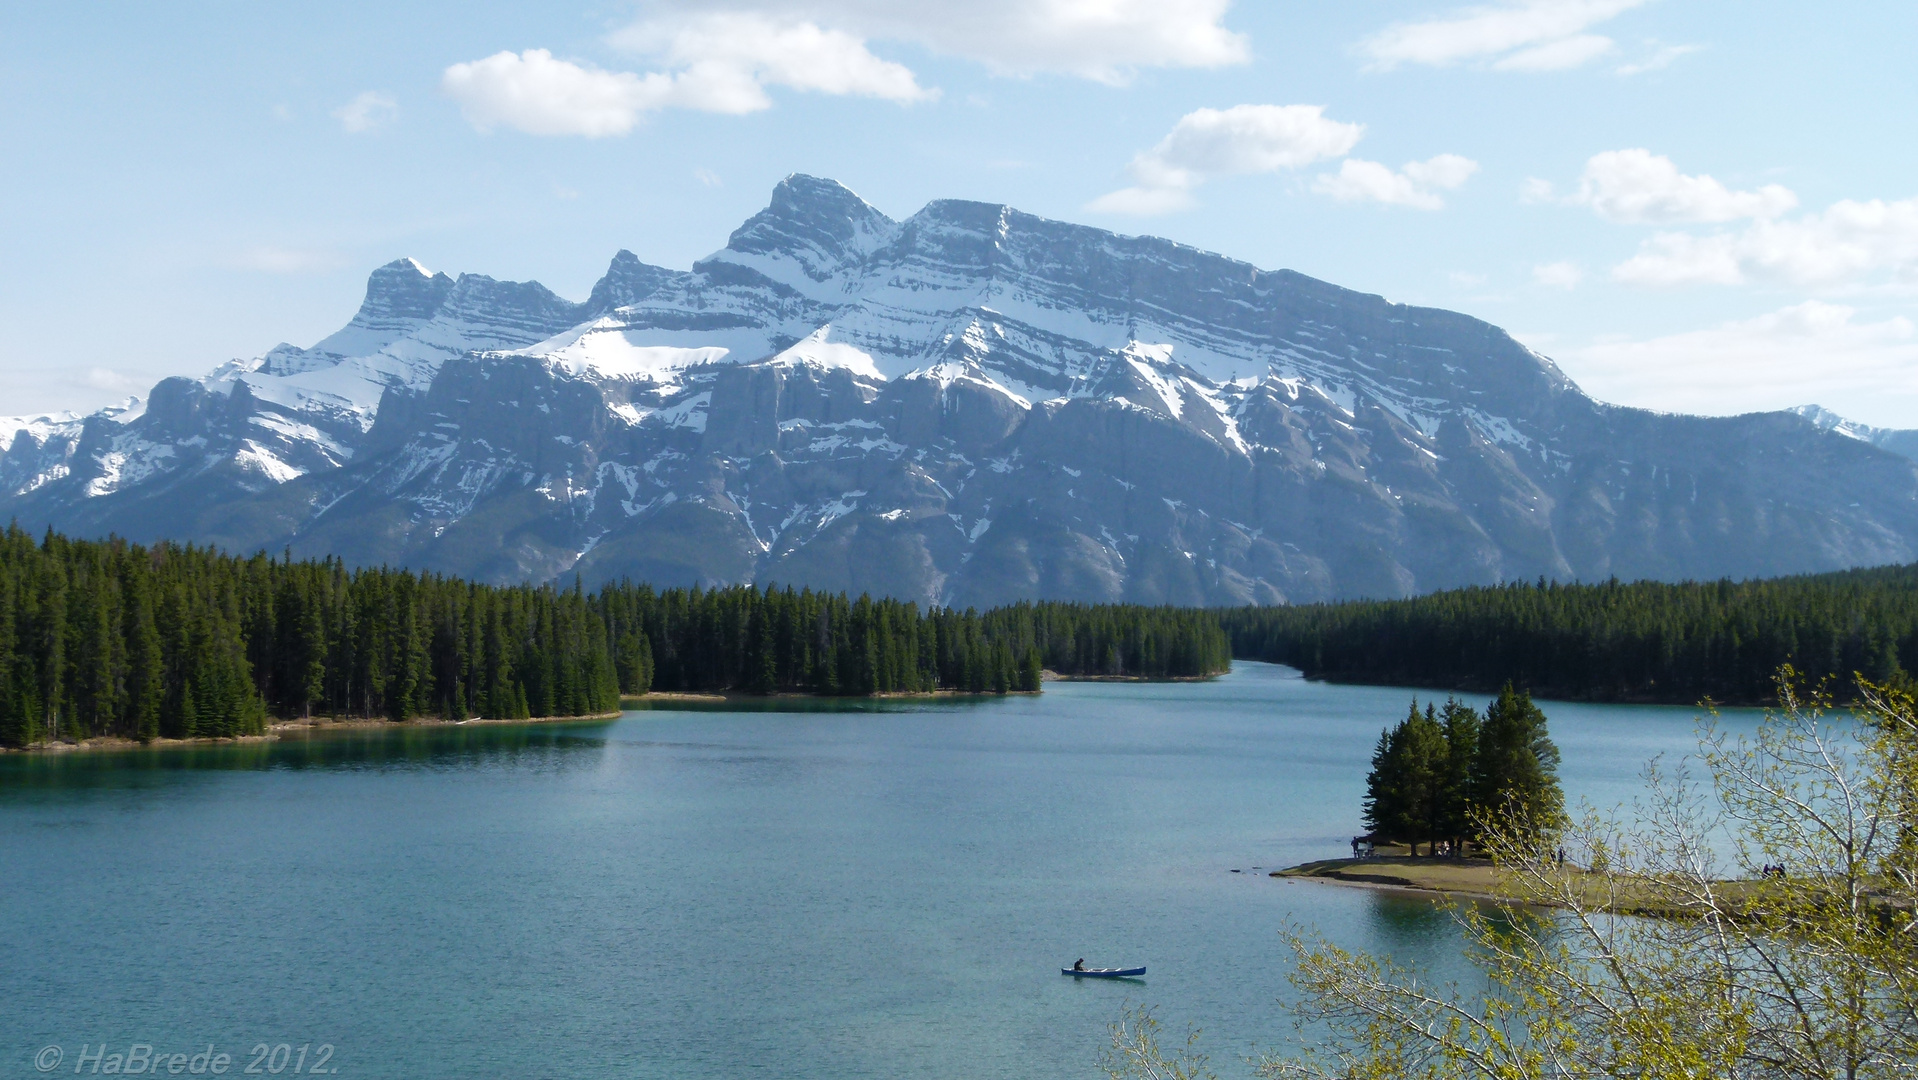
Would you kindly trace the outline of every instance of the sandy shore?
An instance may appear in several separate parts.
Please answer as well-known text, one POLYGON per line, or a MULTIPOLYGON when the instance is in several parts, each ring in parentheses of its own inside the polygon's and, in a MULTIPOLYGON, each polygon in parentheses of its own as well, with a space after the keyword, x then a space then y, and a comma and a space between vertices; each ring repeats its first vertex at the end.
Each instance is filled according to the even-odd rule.
MULTIPOLYGON (((1270 876, 1423 895, 1433 899, 1479 900, 1541 908, 1572 906, 1525 890, 1514 873, 1497 870, 1489 860, 1436 858, 1387 854, 1365 860, 1340 859, 1312 862, 1274 872, 1270 876)), ((1659 890, 1646 883, 1596 874, 1567 865, 1561 885, 1579 894, 1579 907, 1647 917, 1678 917, 1685 914, 1659 890)), ((1718 881, 1714 888, 1734 910, 1764 885, 1753 880, 1718 881)))
POLYGON ((1496 869, 1489 860, 1436 858, 1382 855, 1366 860, 1342 859, 1316 861, 1272 872, 1271 877, 1301 879, 1390 891, 1429 894, 1433 896, 1491 900, 1507 899, 1501 893, 1496 869))

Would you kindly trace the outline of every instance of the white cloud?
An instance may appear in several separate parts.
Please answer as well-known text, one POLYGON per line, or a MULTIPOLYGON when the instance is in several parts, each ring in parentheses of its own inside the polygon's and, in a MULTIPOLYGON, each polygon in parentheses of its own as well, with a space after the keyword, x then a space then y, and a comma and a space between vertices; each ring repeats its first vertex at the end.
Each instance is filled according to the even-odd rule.
POLYGON ((507 51, 445 69, 441 86, 476 128, 511 127, 531 134, 601 136, 626 134, 649 112, 672 107, 740 115, 772 107, 768 86, 911 103, 937 97, 908 67, 873 54, 868 40, 904 41, 985 64, 1001 74, 1061 72, 1119 85, 1144 67, 1212 68, 1250 61, 1248 40, 1221 25, 1232 0, 975 0, 962 4, 902 4, 894 0, 736 0, 719 6, 702 0, 653 0, 640 20, 610 35, 611 46, 657 60, 665 70, 638 74, 555 58, 546 50, 507 51))
POLYGON ((1321 174, 1314 181, 1314 190, 1344 201, 1372 201, 1429 210, 1441 209, 1444 201, 1433 189, 1455 190, 1480 168, 1476 162, 1455 154, 1441 154, 1425 161, 1408 162, 1397 173, 1380 163, 1354 158, 1344 160, 1337 174, 1321 174))
POLYGON ((1163 215, 1190 208, 1196 203, 1188 188, 1131 186, 1109 192, 1090 201, 1084 208, 1091 212, 1143 217, 1163 215))
POLYGON ((352 100, 331 112, 332 116, 339 120, 344 130, 349 133, 361 133, 378 129, 392 123, 398 117, 398 106, 396 100, 386 93, 368 90, 356 95, 352 100))
POLYGON ((1704 47, 1696 45, 1666 45, 1658 48, 1643 59, 1623 64, 1614 70, 1616 74, 1627 77, 1664 69, 1683 56, 1700 51, 1704 47))
POLYGON ((1190 192, 1211 176, 1270 172, 1298 168, 1345 154, 1363 137, 1363 125, 1326 119, 1321 106, 1240 105, 1222 110, 1203 108, 1183 116, 1156 146, 1137 155, 1128 168, 1136 186, 1112 192, 1087 205, 1093 211, 1141 215, 1164 213, 1191 205, 1190 192))
MULTIPOLYGON (((1816 285, 1855 284, 1874 274, 1918 275, 1918 200, 1841 200, 1821 212, 1787 216, 1799 203, 1795 193, 1775 183, 1750 190, 1734 190, 1710 175, 1684 175, 1670 159, 1639 148, 1602 152, 1589 159, 1576 192, 1558 201, 1587 206, 1609 221, 1640 224, 1723 224, 1751 218, 1742 229, 1706 234, 1676 231, 1659 232, 1643 240, 1636 254, 1611 269, 1614 280, 1640 285, 1737 284, 1766 279, 1816 285)), ((1551 185, 1542 180, 1527 180, 1520 194, 1525 201, 1554 201, 1551 185)))
POLYGON ((546 49, 532 49, 518 55, 506 50, 477 61, 451 65, 442 75, 442 90, 457 101, 469 122, 483 132, 504 125, 530 134, 600 136, 626 134, 644 112, 664 107, 672 93, 671 77, 655 73, 642 78, 630 73, 611 72, 554 58, 546 49))
POLYGON ((1599 215, 1613 221, 1639 223, 1723 222, 1746 218, 1772 218, 1797 206, 1797 195, 1779 185, 1767 185, 1754 191, 1734 191, 1710 175, 1683 175, 1670 159, 1640 148, 1601 152, 1587 161, 1578 192, 1569 201, 1590 207, 1599 215))
MULTIPOLYGON (((909 41, 939 52, 980 62, 1003 74, 1065 73, 1109 83, 1122 83, 1139 67, 1212 68, 1247 63, 1251 56, 1247 38, 1221 25, 1232 0, 970 0, 966 3, 902 3, 897 0, 734 0, 724 8, 779 20, 804 20, 844 30, 865 39, 909 41)), ((653 5, 654 15, 639 24, 642 28, 686 12, 705 12, 715 5, 701 0, 671 0, 653 5)))
POLYGON ((1583 280, 1583 270, 1576 264, 1567 260, 1533 266, 1533 280, 1540 285, 1569 291, 1577 287, 1583 280))
POLYGON ((1641 4, 1648 0, 1523 0, 1517 3, 1466 9, 1438 19, 1393 24, 1358 45, 1375 69, 1389 70, 1405 63, 1446 66, 1465 61, 1491 61, 1493 68, 1524 71, 1553 71, 1580 66, 1613 50, 1615 44, 1608 38, 1585 31, 1641 4))
POLYGON ((600 136, 627 134, 645 113, 672 107, 731 114, 749 113, 771 108, 768 85, 832 95, 874 97, 904 104, 931 99, 937 92, 921 87, 910 69, 875 56, 854 35, 804 22, 779 22, 758 14, 718 13, 668 23, 656 22, 629 28, 614 37, 620 47, 659 57, 671 71, 641 74, 609 71, 552 57, 548 51, 502 52, 484 59, 450 66, 442 77, 442 89, 460 104, 470 123, 482 131, 504 125, 530 134, 600 136))
POLYGON ((722 179, 716 172, 704 167, 696 167, 693 171, 693 176, 701 185, 709 188, 722 186, 722 179))
POLYGON ((1758 219, 1742 231, 1701 236, 1675 232, 1659 233, 1647 239, 1633 257, 1613 268, 1614 279, 1640 285, 1739 284, 1756 279, 1782 280, 1805 284, 1833 284, 1878 273, 1908 274, 1918 270, 1918 197, 1899 201, 1840 201, 1822 212, 1791 219, 1758 219))
POLYGON ((1604 400, 1659 409, 1722 415, 1789 407, 1816 400, 1864 422, 1909 428, 1918 397, 1918 334, 1909 318, 1893 317, 1874 322, 1860 321, 1854 308, 1811 300, 1747 320, 1728 322, 1716 327, 1641 340, 1604 341, 1560 356, 1561 365, 1589 392, 1604 400))
POLYGON ((714 112, 745 113, 771 107, 763 88, 769 85, 842 96, 865 96, 906 103, 929 99, 935 93, 921 87, 908 67, 876 57, 859 37, 842 30, 750 12, 719 12, 677 20, 656 20, 633 25, 613 35, 612 43, 621 49, 661 58, 675 71, 675 104, 714 112))

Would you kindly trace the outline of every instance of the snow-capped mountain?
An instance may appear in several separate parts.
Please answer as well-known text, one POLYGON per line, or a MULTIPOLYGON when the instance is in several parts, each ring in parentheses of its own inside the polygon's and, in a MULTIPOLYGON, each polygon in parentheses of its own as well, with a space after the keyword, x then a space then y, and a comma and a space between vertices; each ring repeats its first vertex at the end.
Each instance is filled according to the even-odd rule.
POLYGON ((663 584, 774 581, 969 605, 1032 597, 1219 603, 1383 596, 1510 579, 1765 575, 1918 559, 1918 464, 1832 419, 1786 412, 1710 420, 1594 403, 1548 361, 1490 325, 1454 312, 1410 307, 1148 237, 1126 237, 973 202, 941 201, 896 222, 833 182, 795 175, 712 256, 681 272, 650 266, 622 250, 584 304, 531 284, 435 273, 404 259, 374 271, 360 313, 328 339, 158 385, 145 403, 90 415, 14 421, 0 466, 4 512, 24 524, 411 565, 495 580, 635 577, 663 584))
POLYGON ((1812 404, 1797 407, 1791 412, 1804 417, 1820 427, 1870 444, 1908 458, 1918 459, 1918 430, 1878 428, 1849 420, 1818 405, 1812 404))

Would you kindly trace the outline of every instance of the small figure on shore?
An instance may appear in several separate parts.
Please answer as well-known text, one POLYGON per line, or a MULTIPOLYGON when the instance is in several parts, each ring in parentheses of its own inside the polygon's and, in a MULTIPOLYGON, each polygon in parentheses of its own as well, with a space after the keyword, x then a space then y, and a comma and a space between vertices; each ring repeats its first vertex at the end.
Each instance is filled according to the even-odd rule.
POLYGON ((1556 850, 1556 863, 1559 868, 1563 868, 1566 861, 1565 849, 1561 846, 1556 850))
POLYGON ((1077 960, 1073 966, 1073 970, 1078 971, 1083 971, 1085 962, 1083 957, 1077 960))

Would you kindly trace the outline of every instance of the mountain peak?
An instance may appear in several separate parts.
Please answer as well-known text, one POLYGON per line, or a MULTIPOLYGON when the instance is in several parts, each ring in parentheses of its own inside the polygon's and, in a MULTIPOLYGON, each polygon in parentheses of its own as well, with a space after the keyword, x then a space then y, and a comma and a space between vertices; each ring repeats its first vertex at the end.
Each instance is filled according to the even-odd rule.
POLYGON ((769 201, 769 209, 788 213, 805 212, 807 208, 837 209, 843 212, 872 211, 871 207, 852 190, 834 180, 801 173, 791 173, 775 185, 769 201))
POLYGON ((791 259, 810 280, 824 281, 838 268, 863 257, 876 249, 897 230, 895 222, 836 181, 794 173, 775 186, 768 205, 731 234, 726 249, 713 259, 746 264, 765 271, 765 263, 791 259))
POLYGON ((629 250, 621 249, 613 257, 606 272, 595 285, 587 302, 587 317, 596 318, 622 307, 639 302, 659 289, 661 285, 675 277, 677 272, 646 263, 629 250))
POLYGON ((412 258, 399 258, 376 269, 369 276, 364 300, 356 320, 370 325, 393 320, 429 318, 437 312, 455 286, 454 279, 443 273, 434 273, 412 258))

